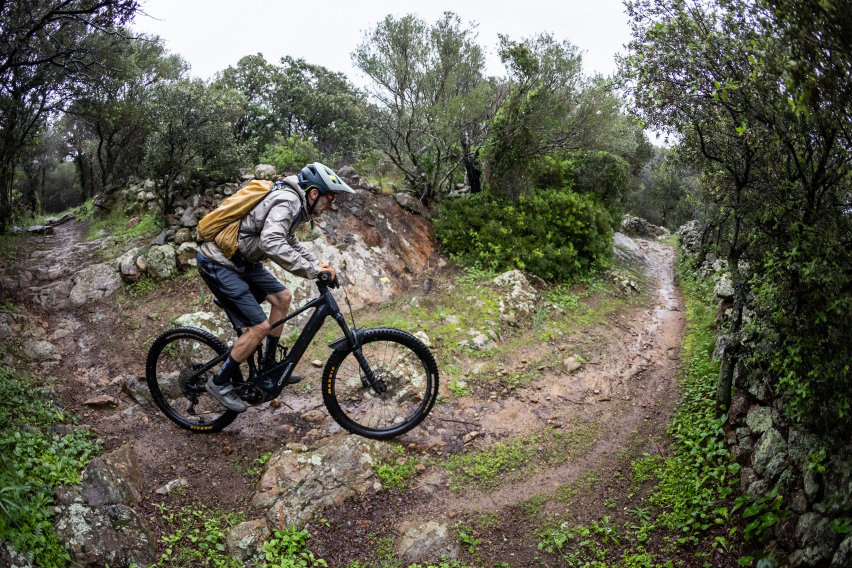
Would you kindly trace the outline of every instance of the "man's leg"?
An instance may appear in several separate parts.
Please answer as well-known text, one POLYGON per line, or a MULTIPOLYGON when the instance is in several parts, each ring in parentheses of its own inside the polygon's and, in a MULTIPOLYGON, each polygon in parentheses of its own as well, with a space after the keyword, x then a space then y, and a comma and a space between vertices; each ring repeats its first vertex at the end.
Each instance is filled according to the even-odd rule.
MULTIPOLYGON (((280 292, 267 295, 264 299, 269 302, 271 306, 269 321, 270 325, 279 321, 288 315, 293 293, 286 289, 280 292)), ((280 338, 283 328, 282 324, 268 331, 268 335, 276 338, 280 338)))

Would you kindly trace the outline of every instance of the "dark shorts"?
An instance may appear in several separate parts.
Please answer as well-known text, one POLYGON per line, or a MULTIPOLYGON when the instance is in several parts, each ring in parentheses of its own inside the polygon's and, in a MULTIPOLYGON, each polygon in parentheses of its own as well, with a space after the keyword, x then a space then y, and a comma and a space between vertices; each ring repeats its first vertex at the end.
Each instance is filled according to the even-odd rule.
POLYGON ((261 262, 248 264, 243 268, 236 270, 211 261, 199 253, 198 257, 198 269, 202 278, 216 298, 223 304, 232 317, 237 319, 246 327, 259 325, 268 318, 259 304, 269 295, 284 291, 285 287, 267 271, 261 262))

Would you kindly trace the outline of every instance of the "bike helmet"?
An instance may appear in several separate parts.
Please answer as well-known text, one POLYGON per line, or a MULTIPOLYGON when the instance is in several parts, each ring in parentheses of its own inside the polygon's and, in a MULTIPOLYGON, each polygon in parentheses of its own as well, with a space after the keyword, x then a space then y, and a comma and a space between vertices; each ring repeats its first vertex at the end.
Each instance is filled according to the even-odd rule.
POLYGON ((329 193, 355 193, 355 191, 350 187, 333 171, 319 162, 306 165, 297 175, 300 188, 307 193, 312 188, 316 187, 321 195, 326 195, 329 193))

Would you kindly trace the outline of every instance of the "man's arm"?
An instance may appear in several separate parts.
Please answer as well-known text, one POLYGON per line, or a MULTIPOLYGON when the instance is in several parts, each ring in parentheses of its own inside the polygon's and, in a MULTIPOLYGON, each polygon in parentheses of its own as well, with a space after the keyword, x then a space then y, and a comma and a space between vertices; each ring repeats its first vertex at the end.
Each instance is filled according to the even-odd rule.
POLYGON ((310 279, 316 278, 320 271, 315 257, 309 253, 295 236, 289 237, 287 232, 293 220, 299 213, 300 205, 294 195, 294 200, 288 200, 276 205, 269 211, 260 236, 260 248, 267 256, 284 269, 296 275, 310 279))

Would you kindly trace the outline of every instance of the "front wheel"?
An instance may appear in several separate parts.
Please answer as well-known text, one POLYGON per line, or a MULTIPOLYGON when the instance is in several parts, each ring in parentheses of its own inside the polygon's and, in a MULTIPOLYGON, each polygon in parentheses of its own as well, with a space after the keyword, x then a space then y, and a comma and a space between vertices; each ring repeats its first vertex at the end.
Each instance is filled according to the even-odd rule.
POLYGON ((197 374, 209 362, 225 352, 228 348, 217 338, 204 330, 188 327, 178 327, 164 332, 154 342, 149 351, 146 362, 146 380, 154 402, 167 417, 182 427, 197 432, 218 432, 233 421, 239 413, 223 408, 207 391, 204 386, 208 378, 216 374, 221 366, 222 361, 203 373, 197 374))
POLYGON ((369 385, 363 369, 349 349, 335 350, 327 362, 323 377, 323 400, 329 412, 336 422, 348 431, 368 438, 383 439, 395 437, 412 429, 424 419, 434 405, 438 391, 438 370, 433 356, 427 347, 413 335, 397 329, 381 328, 366 330, 361 346, 364 357, 381 388, 375 389, 369 385))

